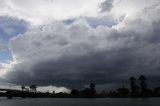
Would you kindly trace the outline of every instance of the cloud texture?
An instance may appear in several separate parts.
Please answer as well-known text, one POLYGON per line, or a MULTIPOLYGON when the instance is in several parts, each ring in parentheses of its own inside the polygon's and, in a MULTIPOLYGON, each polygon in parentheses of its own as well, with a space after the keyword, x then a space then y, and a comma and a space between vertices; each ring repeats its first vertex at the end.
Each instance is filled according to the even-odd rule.
MULTIPOLYGON (((157 6, 158 0, 154 0, 147 4, 145 0, 143 0, 139 3, 139 0, 134 0, 132 3, 128 0, 116 0, 112 3, 112 9, 107 9, 102 7, 103 11, 102 15, 105 15, 105 11, 111 10, 107 14, 113 16, 117 21, 117 23, 112 25, 109 27, 105 25, 97 25, 94 27, 88 23, 87 19, 77 19, 71 24, 67 25, 61 21, 56 21, 52 23, 41 26, 34 26, 25 33, 17 36, 11 39, 9 43, 9 47, 12 53, 13 57, 13 62, 7 70, 3 78, 8 82, 19 84, 25 84, 50 85, 50 84, 62 86, 72 87, 76 87, 85 85, 91 82, 94 82, 100 85, 114 83, 121 83, 133 75, 143 74, 151 78, 158 78, 160 75, 160 58, 160 35, 159 37, 160 29, 160 20, 159 15, 160 9, 160 5, 157 6), (124 10, 127 8, 128 5, 132 7, 130 10, 124 10), (118 9, 121 7, 122 11, 118 13, 118 9), (141 6, 137 4, 143 4, 141 6), (126 8, 123 9, 125 5, 126 8)), ((106 0, 103 5, 108 5, 106 0)))
POLYGON ((0 39, 0 52, 5 49, 7 48, 6 44, 0 39))
POLYGON ((99 3, 100 5, 101 0, 77 0, 79 1, 71 0, 67 0, 67 3, 66 0, 2 0, 0 6, 0 11, 1 9, 0 15, 7 15, 13 17, 19 17, 17 18, 23 19, 27 21, 37 25, 47 23, 56 20, 61 20, 73 18, 84 16, 95 16, 97 13, 99 9, 98 8, 99 3))

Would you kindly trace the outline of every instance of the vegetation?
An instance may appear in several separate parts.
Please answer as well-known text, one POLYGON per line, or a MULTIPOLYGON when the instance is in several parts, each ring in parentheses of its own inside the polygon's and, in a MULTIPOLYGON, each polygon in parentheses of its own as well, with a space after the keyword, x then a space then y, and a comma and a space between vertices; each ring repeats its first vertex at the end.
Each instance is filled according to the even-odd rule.
POLYGON ((21 87, 22 90, 3 89, 0 89, 0 96, 6 97, 9 98, 15 97, 28 98, 63 98, 97 98, 114 97, 124 98, 131 97, 160 97, 160 87, 158 87, 152 90, 148 89, 147 79, 145 76, 141 75, 137 80, 135 77, 131 77, 129 78, 130 84, 130 88, 123 87, 116 89, 118 90, 108 91, 103 91, 100 93, 99 94, 96 90, 96 86, 94 83, 90 83, 90 84, 88 87, 81 90, 76 89, 72 89, 70 94, 61 92, 60 93, 56 93, 53 91, 52 93, 48 92, 38 92, 37 90, 37 86, 35 85, 31 85, 27 87, 23 85, 21 87), (31 89, 28 89, 29 88, 31 89))

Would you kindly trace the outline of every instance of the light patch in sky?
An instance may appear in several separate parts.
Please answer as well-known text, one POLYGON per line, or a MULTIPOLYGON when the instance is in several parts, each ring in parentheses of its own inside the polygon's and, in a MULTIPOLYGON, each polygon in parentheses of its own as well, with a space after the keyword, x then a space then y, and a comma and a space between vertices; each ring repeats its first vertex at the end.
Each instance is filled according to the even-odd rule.
POLYGON ((99 4, 100 4, 102 0, 66 0, 68 1, 64 0, 7 0, 2 2, 0 9, 1 10, 0 15, 6 15, 14 17, 18 17, 18 18, 26 20, 32 23, 33 24, 42 24, 48 22, 50 22, 56 20, 65 20, 65 19, 87 16, 95 16, 98 14, 99 8, 99 4))
POLYGON ((114 16, 116 18, 121 18, 123 16, 131 18, 129 19, 134 19, 138 17, 139 15, 138 13, 142 12, 144 8, 152 6, 160 3, 160 1, 158 0, 114 0, 113 5, 113 7, 111 11, 112 16, 114 16))
POLYGON ((53 93, 51 92, 60 93, 61 92, 70 93, 70 90, 65 87, 59 87, 53 86, 49 85, 51 86, 44 86, 38 87, 37 91, 38 90, 39 91, 46 92, 47 91, 53 93))
MULTIPOLYGON (((47 92, 54 93, 52 92, 56 93, 65 92, 66 93, 70 93, 70 90, 68 88, 64 87, 59 87, 53 86, 49 85, 51 86, 37 86, 37 91, 43 92, 47 92)), ((0 88, 3 89, 9 89, 22 90, 21 87, 21 85, 17 85, 10 83, 6 83, 0 82, 0 88)), ((29 86, 25 86, 25 88, 30 89, 29 86)))
POLYGON ((8 62, 12 61, 12 55, 10 50, 8 49, 6 49, 0 52, 0 62, 6 63, 10 63, 8 62))
POLYGON ((113 16, 117 19, 118 19, 125 16, 132 18, 137 18, 135 17, 139 14, 136 14, 140 12, 145 8, 150 6, 158 4, 160 2, 157 0, 131 0, 133 1, 125 0, 77 0, 29 0, 1 0, 0 11, 1 9, 0 14, 2 16, 8 15, 6 16, 15 17, 25 20, 29 22, 33 25, 41 25, 52 22, 56 20, 66 20, 81 17, 95 17, 100 16, 106 14, 113 16), (106 6, 110 6, 109 11, 104 8, 102 8, 106 6), (100 12, 103 11, 103 13, 100 12))
POLYGON ((18 34, 22 34, 26 32, 27 28, 28 27, 26 22, 22 20, 16 19, 18 18, 13 18, 5 16, 0 16, 0 39, 1 39, 7 42, 8 41, 12 38, 18 35, 18 34))
POLYGON ((0 52, 6 49, 7 47, 6 43, 0 38, 0 52))

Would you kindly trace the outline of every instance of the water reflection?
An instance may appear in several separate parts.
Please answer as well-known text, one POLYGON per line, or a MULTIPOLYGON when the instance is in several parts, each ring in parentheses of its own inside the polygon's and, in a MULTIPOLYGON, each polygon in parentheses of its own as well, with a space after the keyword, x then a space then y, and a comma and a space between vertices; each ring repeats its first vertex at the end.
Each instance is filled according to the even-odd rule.
POLYGON ((4 98, 1 98, 0 101, 0 106, 160 106, 160 98, 150 98, 146 99, 138 98, 110 98, 88 99, 78 99, 64 98, 66 99, 58 98, 43 98, 27 99, 20 99, 18 98, 9 100, 4 98))

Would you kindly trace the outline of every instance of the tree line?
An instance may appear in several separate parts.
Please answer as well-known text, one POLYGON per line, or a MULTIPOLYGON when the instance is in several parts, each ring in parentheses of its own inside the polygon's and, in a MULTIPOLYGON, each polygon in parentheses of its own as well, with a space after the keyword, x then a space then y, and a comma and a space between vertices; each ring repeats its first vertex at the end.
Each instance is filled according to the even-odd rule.
POLYGON ((72 96, 77 97, 160 97, 160 87, 157 87, 153 89, 154 90, 149 89, 147 82, 147 78, 143 75, 140 76, 140 77, 136 79, 135 77, 130 77, 129 79, 129 83, 130 87, 128 88, 123 86, 123 87, 115 89, 117 90, 107 91, 103 91, 99 93, 97 92, 95 88, 95 84, 91 83, 90 86, 90 88, 86 88, 83 90, 72 89, 71 94, 72 96), (91 85, 94 85, 94 87, 91 87, 91 85))
POLYGON ((97 98, 114 97, 149 97, 160 97, 160 87, 157 87, 153 89, 154 90, 149 89, 147 81, 148 79, 143 75, 142 74, 139 78, 131 77, 127 80, 129 80, 129 84, 130 86, 128 88, 124 86, 116 89, 117 90, 105 91, 99 92, 96 90, 96 86, 95 83, 90 83, 88 87, 85 88, 80 90, 78 89, 72 89, 70 93, 60 92, 61 93, 49 92, 41 92, 37 91, 37 87, 36 85, 32 85, 28 86, 29 87, 23 85, 21 86, 21 90, 17 91, 12 90, 4 92, 0 92, 0 96, 4 96, 8 98, 16 97, 20 97, 24 98, 28 97, 45 98, 45 97, 50 98, 97 98))

